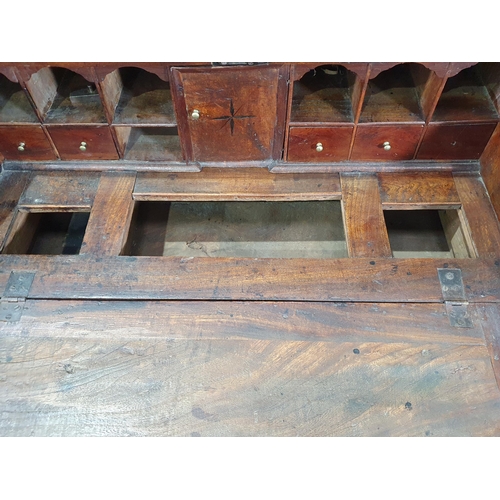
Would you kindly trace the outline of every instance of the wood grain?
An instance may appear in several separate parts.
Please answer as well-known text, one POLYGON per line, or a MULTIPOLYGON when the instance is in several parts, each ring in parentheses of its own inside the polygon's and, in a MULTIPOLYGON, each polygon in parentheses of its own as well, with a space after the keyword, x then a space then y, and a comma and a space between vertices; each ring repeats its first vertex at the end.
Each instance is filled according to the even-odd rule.
POLYGON ((235 200, 246 201, 264 200, 268 201, 279 200, 285 201, 300 200, 323 200, 340 199, 341 195, 340 186, 340 178, 338 174, 273 174, 266 169, 258 168, 240 169, 208 168, 199 173, 162 174, 156 173, 138 173, 133 195, 135 200, 150 201, 209 201, 213 200, 226 201, 231 201, 235 200))
POLYGON ((45 172, 43 173, 34 173, 24 192, 19 201, 19 207, 32 212, 37 211, 89 211, 93 204, 99 181, 99 173, 90 174, 85 172, 45 172))
POLYGON ((431 209, 448 208, 460 208, 461 202, 455 184, 453 175, 449 172, 421 174, 423 173, 379 173, 378 177, 380 188, 380 195, 382 204, 384 209, 411 210, 418 208, 422 209, 427 208, 431 209))
POLYGON ((480 159, 481 167, 481 174, 484 182, 489 194, 491 202, 500 221, 500 147, 500 124, 498 124, 480 159))
POLYGON ((377 177, 373 175, 342 175, 341 179, 343 196, 342 203, 349 257, 391 257, 392 255, 381 204, 377 177))
POLYGON ((472 237, 478 257, 492 257, 500 255, 500 228, 498 220, 490 202, 487 192, 484 185, 479 176, 454 175, 455 182, 462 204, 468 230, 472 237))
POLYGON ((2 125, 0 128, 0 149, 7 160, 20 161, 46 161, 55 160, 57 157, 52 147, 51 143, 47 137, 43 128, 39 125, 32 125, 10 126, 2 125), (22 152, 18 149, 22 142, 24 144, 22 152))
POLYGON ((135 174, 113 173, 104 173, 101 178, 86 230, 80 253, 101 256, 119 255, 126 240, 133 209, 132 193, 135 181, 135 174))
POLYGON ((480 322, 488 349, 490 354, 492 366, 494 371, 498 386, 500 389, 500 306, 497 304, 480 304, 476 306, 477 314, 481 322, 480 322))

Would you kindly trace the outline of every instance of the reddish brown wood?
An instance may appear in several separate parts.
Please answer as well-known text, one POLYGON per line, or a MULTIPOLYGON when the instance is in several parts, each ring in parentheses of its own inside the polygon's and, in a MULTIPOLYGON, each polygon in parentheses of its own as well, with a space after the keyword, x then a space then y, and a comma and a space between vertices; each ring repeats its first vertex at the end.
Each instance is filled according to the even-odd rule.
POLYGON ((291 127, 289 132, 288 161, 327 162, 347 160, 353 131, 353 127, 348 126, 344 127, 337 127, 321 128, 309 127, 311 128, 291 127), (322 150, 317 152, 318 144, 321 144, 322 150))
POLYGON ((97 126, 93 127, 89 126, 53 126, 49 125, 47 128, 51 137, 55 144, 62 160, 86 160, 90 159, 97 160, 110 160, 119 159, 110 130, 107 126, 97 126), (86 150, 82 151, 80 148, 82 141, 86 144, 86 150))
POLYGON ((41 126, 37 125, 27 126, 0 126, 0 150, 7 160, 30 161, 46 161, 58 159, 41 126), (21 147, 25 149, 22 151, 18 150, 21 147))
POLYGON ((497 217, 500 221, 500 137, 500 125, 497 125, 494 132, 483 153, 480 158, 481 166, 481 174, 489 194, 491 202, 496 212, 497 217))
POLYGON ((342 204, 349 257, 391 257, 392 255, 387 231, 382 210, 377 177, 373 175, 342 175, 341 179, 342 187, 342 204))
POLYGON ((106 256, 119 255, 122 250, 126 240, 134 205, 132 194, 136 174, 114 173, 106 173, 101 176, 98 189, 87 226, 85 236, 81 248, 80 254, 90 254, 98 256, 106 256))
POLYGON ((409 160, 413 158, 415 153, 416 148, 424 128, 423 125, 368 125, 360 124, 357 128, 352 152, 350 160, 359 161, 363 160, 378 161, 409 160), (384 142, 390 142, 390 150, 384 150, 384 142))

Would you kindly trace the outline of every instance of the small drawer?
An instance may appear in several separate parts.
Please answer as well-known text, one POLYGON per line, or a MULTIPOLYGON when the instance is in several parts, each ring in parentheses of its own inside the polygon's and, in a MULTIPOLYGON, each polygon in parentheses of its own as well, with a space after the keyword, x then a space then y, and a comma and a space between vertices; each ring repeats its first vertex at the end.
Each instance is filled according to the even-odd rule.
POLYGON ((480 124, 429 124, 416 159, 443 160, 458 160, 479 159, 496 126, 496 123, 480 124))
POLYGON ((110 160, 119 158, 109 127, 105 126, 66 126, 62 127, 58 126, 46 126, 52 138, 62 160, 83 160, 87 159, 100 160, 110 160))
POLYGON ((0 126, 0 153, 4 156, 6 160, 25 161, 46 161, 58 159, 51 144, 41 126, 32 125, 34 126, 0 126))
POLYGON ((356 161, 387 161, 410 160, 414 157, 415 151, 421 136, 424 124, 418 125, 383 126, 379 125, 360 125, 357 130, 352 153, 351 160, 356 161))
POLYGON ((346 126, 344 127, 312 128, 291 127, 290 130, 287 161, 308 162, 327 162, 344 161, 348 159, 349 149, 353 131, 353 126, 346 126))

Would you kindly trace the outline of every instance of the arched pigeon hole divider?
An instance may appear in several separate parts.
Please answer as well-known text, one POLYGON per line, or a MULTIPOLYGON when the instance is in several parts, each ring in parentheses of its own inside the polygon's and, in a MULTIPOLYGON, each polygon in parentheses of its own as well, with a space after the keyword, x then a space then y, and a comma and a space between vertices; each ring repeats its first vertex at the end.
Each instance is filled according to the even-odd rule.
POLYGON ((25 91, 17 81, 12 81, 3 74, 0 74, 0 124, 16 124, 39 123, 37 115, 25 91))

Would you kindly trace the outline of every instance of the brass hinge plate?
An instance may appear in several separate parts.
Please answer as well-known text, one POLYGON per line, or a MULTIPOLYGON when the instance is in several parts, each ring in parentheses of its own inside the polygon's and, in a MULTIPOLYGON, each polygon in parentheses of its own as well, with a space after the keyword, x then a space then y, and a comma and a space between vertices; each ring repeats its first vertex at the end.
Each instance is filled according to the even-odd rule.
POLYGON ((35 273, 33 272, 20 272, 12 271, 3 294, 0 300, 0 321, 13 322, 19 321, 22 315, 27 297, 34 279, 35 273))
POLYGON ((460 269, 441 268, 437 270, 445 305, 451 326, 459 328, 473 328, 472 320, 469 313, 468 303, 466 299, 465 291, 461 271, 460 269))

